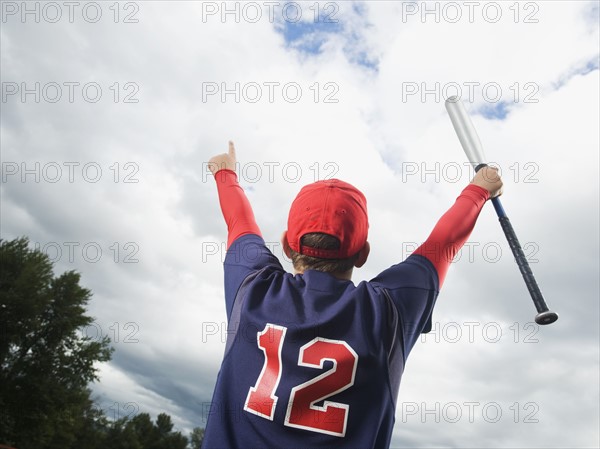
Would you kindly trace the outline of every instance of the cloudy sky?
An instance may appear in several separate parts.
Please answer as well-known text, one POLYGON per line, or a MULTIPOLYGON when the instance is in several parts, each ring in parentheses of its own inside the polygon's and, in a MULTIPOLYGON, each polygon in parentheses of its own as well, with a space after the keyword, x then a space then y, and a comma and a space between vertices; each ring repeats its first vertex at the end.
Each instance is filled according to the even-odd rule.
POLYGON ((473 176, 444 108, 444 98, 459 93, 470 111, 490 161, 500 167, 505 183, 504 203, 548 303, 561 315, 558 322, 545 328, 532 324, 535 311, 490 204, 486 206, 473 233, 452 267, 434 313, 434 330, 412 351, 401 385, 392 446, 400 448, 439 447, 598 447, 599 408, 599 5, 589 1, 493 2, 129 2, 28 3, 3 1, 1 28, 1 238, 10 239, 25 235, 54 260, 57 274, 74 268, 82 274, 82 284, 94 292, 88 309, 97 321, 83 333, 110 336, 116 350, 112 362, 99 366, 100 381, 92 389, 108 416, 168 412, 183 433, 204 425, 226 338, 222 266, 226 231, 206 161, 234 140, 238 151, 240 182, 247 192, 266 241, 282 257, 279 236, 285 228, 289 205, 303 184, 335 176, 357 185, 368 197, 372 253, 366 266, 355 272, 353 281, 367 280, 405 257, 419 244, 473 176))

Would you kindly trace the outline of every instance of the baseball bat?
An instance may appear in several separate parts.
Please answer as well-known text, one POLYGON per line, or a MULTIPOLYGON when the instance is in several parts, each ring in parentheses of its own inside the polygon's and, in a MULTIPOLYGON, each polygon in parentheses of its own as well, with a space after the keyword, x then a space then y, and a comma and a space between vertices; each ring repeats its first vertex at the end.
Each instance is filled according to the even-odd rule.
MULTIPOLYGON (((535 322, 541 325, 550 324, 558 320, 558 314, 549 310, 511 223, 498 197, 494 197, 492 202, 505 235, 538 313, 535 317, 535 322)), ((476 172, 488 164, 480 140, 460 98, 453 95, 446 100, 445 105, 460 142, 469 160, 474 167, 476 172)))

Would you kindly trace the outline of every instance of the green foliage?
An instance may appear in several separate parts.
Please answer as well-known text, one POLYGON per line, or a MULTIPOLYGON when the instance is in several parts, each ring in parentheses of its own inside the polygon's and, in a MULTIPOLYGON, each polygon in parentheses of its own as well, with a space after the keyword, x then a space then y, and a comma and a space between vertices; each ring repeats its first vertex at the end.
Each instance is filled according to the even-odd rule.
POLYGON ((75 415, 76 419, 80 419, 82 423, 76 435, 75 441, 70 447, 73 449, 77 448, 96 449, 106 449, 105 443, 106 433, 109 426, 108 421, 101 410, 93 405, 92 401, 88 399, 88 404, 81 415, 75 415))
POLYGON ((193 449, 201 449, 204 437, 204 429, 199 427, 195 427, 190 435, 190 439, 191 447, 193 449))
POLYGON ((92 323, 93 319, 85 314, 85 307, 91 296, 91 292, 79 285, 80 275, 72 270, 54 278, 48 256, 37 250, 30 250, 27 238, 0 242, 0 407, 2 411, 0 422, 0 440, 15 445, 20 449, 61 448, 69 447, 75 440, 80 427, 84 425, 85 410, 90 406, 88 384, 97 378, 94 362, 110 360, 112 350, 107 337, 97 342, 81 336, 79 329, 92 323))
POLYGON ((107 432, 107 437, 104 444, 112 449, 186 449, 188 446, 188 440, 179 432, 172 431, 173 426, 170 416, 165 414, 159 414, 154 424, 148 413, 142 413, 131 419, 126 417, 112 423, 107 432))
POLYGON ((160 413, 154 423, 146 412, 129 419, 125 418, 112 422, 94 405, 88 385, 98 379, 94 363, 110 360, 112 351, 108 336, 96 342, 79 331, 93 322, 93 318, 86 315, 86 307, 92 293, 79 285, 80 275, 73 270, 54 277, 52 264, 47 256, 40 251, 30 249, 27 237, 8 241, 0 240, 0 444, 25 449, 186 449, 189 441, 179 432, 174 432, 171 417, 160 413))

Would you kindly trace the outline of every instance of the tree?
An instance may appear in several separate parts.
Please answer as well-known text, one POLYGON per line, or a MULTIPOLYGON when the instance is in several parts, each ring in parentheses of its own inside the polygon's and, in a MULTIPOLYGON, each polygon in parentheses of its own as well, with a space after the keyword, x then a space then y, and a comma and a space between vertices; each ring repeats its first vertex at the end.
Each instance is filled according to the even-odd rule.
POLYGON ((141 445, 145 448, 152 445, 156 441, 159 439, 159 435, 148 413, 142 413, 133 417, 130 422, 131 427, 135 430, 136 436, 137 434, 141 445))
POLYGON ((191 446, 192 449, 201 449, 201 448, 203 441, 205 428, 196 427, 193 430, 190 434, 190 438, 191 446))
POLYGON ((155 427, 158 437, 154 443, 148 446, 148 449, 187 449, 188 441, 180 432, 174 432, 173 429, 174 426, 170 416, 164 413, 162 413, 157 416, 155 427))
POLYGON ((187 449, 188 441, 180 432, 175 432, 172 430, 173 426, 170 416, 163 413, 159 414, 154 424, 148 413, 142 413, 130 419, 126 417, 113 422, 107 432, 107 436, 104 447, 109 447, 112 449, 187 449))
POLYGON ((80 418, 82 421, 82 425, 78 430, 75 441, 70 448, 77 449, 81 448, 90 449, 106 449, 105 441, 109 423, 102 410, 95 406, 93 401, 90 398, 80 418))
POLYGON ((90 412, 91 406, 90 392, 86 386, 97 378, 94 362, 109 361, 112 351, 108 337, 95 341, 78 333, 79 329, 91 324, 94 320, 85 314, 85 307, 92 293, 79 285, 80 275, 72 270, 57 277, 53 275, 52 264, 47 256, 40 251, 30 249, 27 237, 9 241, 0 241, 0 442, 22 449, 63 449, 72 446, 81 436, 82 429, 100 430, 102 423, 90 412))
POLYGON ((113 449, 144 449, 144 446, 140 443, 138 434, 133 424, 125 417, 113 422, 107 432, 107 436, 105 442, 105 447, 113 449))

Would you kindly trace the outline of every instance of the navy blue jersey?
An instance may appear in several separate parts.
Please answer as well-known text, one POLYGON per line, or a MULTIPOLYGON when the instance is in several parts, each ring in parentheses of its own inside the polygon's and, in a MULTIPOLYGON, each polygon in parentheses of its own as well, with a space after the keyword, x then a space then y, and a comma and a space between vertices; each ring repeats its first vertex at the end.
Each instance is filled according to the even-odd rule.
POLYGON ((203 448, 294 448, 301 447, 344 448, 387 448, 390 442, 400 381, 407 357, 421 332, 430 327, 430 318, 439 291, 437 271, 431 261, 421 255, 413 254, 404 261, 387 269, 370 281, 354 285, 352 281, 339 279, 329 274, 313 270, 295 276, 286 272, 258 235, 247 234, 233 240, 225 259, 225 293, 228 322, 228 335, 225 352, 210 408, 203 448))

